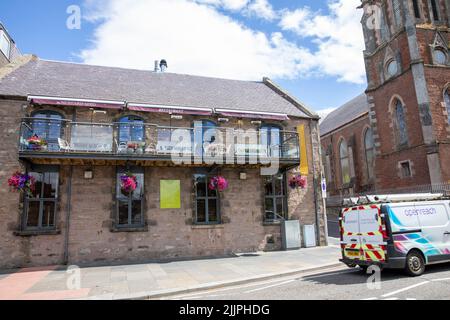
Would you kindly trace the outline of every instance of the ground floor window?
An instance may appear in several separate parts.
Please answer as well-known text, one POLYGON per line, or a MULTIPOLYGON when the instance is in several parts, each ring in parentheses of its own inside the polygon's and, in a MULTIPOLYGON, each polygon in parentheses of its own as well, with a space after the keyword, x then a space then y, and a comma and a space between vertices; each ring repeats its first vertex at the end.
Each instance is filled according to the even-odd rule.
POLYGON ((56 216, 58 196, 59 174, 59 168, 42 167, 44 168, 35 168, 29 172, 30 176, 34 177, 35 181, 35 187, 30 194, 25 196, 24 214, 23 225, 23 229, 28 231, 37 230, 52 230, 56 229, 56 216))
POLYGON ((116 182, 116 214, 115 225, 119 228, 140 228, 145 226, 144 211, 144 174, 143 169, 134 169, 118 168, 116 182), (131 192, 126 192, 123 188, 123 176, 135 177, 136 185, 136 189, 131 192))
POLYGON ((278 175, 264 177, 265 201, 265 222, 273 222, 281 220, 287 218, 287 205, 286 178, 285 174, 276 174, 278 175))
POLYGON ((208 188, 209 180, 209 176, 205 174, 194 174, 195 204, 195 224, 220 224, 221 220, 220 220, 219 197, 217 190, 211 190, 208 188))

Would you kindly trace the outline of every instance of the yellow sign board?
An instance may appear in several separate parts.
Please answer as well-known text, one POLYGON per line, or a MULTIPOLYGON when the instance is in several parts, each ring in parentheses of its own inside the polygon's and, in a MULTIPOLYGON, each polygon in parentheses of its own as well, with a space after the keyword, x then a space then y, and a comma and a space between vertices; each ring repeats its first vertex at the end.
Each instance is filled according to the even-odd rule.
POLYGON ((297 127, 297 129, 299 138, 300 154, 300 171, 301 175, 306 176, 309 174, 308 160, 307 151, 306 137, 305 133, 305 129, 304 125, 301 125, 297 127))
POLYGON ((181 209, 181 185, 180 180, 160 180, 160 205, 161 209, 181 209))

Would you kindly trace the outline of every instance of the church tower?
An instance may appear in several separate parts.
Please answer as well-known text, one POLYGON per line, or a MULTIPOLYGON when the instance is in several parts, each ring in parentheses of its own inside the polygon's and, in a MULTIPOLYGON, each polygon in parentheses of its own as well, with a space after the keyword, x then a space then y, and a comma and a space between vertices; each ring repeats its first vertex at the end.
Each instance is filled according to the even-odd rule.
POLYGON ((375 163, 376 189, 383 190, 444 183, 450 183, 450 60, 449 55, 450 33, 450 0, 362 0, 361 7, 364 11, 362 22, 366 47, 364 53, 368 85, 366 92, 369 105, 369 116, 374 135, 376 159, 375 163))

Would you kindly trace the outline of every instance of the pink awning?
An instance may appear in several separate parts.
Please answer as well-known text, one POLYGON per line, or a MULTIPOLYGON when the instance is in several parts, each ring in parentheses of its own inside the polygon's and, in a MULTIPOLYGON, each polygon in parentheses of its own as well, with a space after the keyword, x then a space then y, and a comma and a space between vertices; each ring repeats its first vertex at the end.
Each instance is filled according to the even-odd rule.
POLYGON ((220 115, 228 117, 247 118, 255 119, 270 120, 284 121, 289 120, 289 116, 282 114, 276 114, 256 113, 246 113, 227 111, 221 111, 217 113, 221 114, 220 115))
POLYGON ((151 105, 128 104, 128 109, 134 111, 157 113, 177 114, 180 115, 198 115, 207 116, 212 115, 212 109, 202 108, 180 107, 169 106, 151 105))
POLYGON ((79 107, 95 108, 110 109, 123 109, 125 105, 125 102, 106 101, 98 100, 76 99, 63 98, 43 97, 29 97, 29 101, 35 104, 42 105, 66 106, 79 107))

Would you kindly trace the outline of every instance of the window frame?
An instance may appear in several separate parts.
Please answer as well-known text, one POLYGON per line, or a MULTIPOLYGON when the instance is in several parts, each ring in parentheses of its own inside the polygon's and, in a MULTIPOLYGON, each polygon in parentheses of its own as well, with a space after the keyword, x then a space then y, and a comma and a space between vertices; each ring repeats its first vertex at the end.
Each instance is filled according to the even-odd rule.
POLYGON ((4 41, 7 45, 7 51, 9 52, 4 52, 1 45, 0 46, 0 50, 4 55, 7 58, 8 62, 11 58, 11 52, 12 42, 10 38, 9 38, 7 34, 4 30, 0 30, 0 44, 4 41))
POLYGON ((271 176, 264 176, 263 179, 264 188, 265 188, 266 179, 271 178, 272 192, 274 194, 270 195, 266 194, 264 189, 264 221, 266 223, 276 223, 288 218, 289 211, 288 208, 288 190, 287 177, 286 173, 278 173, 271 176), (267 212, 266 201, 271 198, 273 207, 275 210, 277 207, 277 200, 282 199, 283 211, 282 216, 277 213, 273 213, 274 219, 267 219, 267 212), (278 178, 281 174, 283 180, 281 185, 282 187, 282 195, 275 195, 277 176, 278 178))
POLYGON ((145 210, 145 172, 143 168, 139 168, 135 167, 131 168, 118 167, 116 168, 115 185, 116 194, 115 197, 115 212, 114 227, 119 230, 124 229, 137 229, 146 227, 145 210), (133 197, 133 192, 127 197, 123 196, 125 195, 120 196, 119 187, 120 175, 130 171, 133 174, 141 174, 143 183, 141 187, 142 189, 142 196, 138 199, 133 197), (141 201, 141 221, 138 223, 132 224, 133 201, 141 201), (120 224, 120 202, 124 202, 127 201, 128 215, 128 224, 120 224))
POLYGON ((416 19, 422 19, 422 15, 419 2, 417 1, 419 0, 412 0, 413 12, 416 19))
POLYGON ((375 147, 373 137, 373 132, 371 128, 367 128, 365 131, 364 136, 364 150, 366 167, 366 171, 368 180, 369 180, 373 179, 375 175, 373 170, 374 170, 373 162, 375 159, 375 147), (367 147, 367 139, 369 132, 372 137, 371 142, 372 144, 370 148, 367 147), (372 154, 372 166, 369 165, 369 159, 368 155, 370 151, 372 154))
POLYGON ((409 142, 408 127, 406 117, 405 108, 403 103, 400 99, 396 98, 394 101, 395 125, 397 142, 397 146, 399 147, 403 147, 408 146, 409 142), (399 113, 400 108, 401 109, 401 113, 399 113), (402 118, 399 117, 402 116, 402 118))
POLYGON ((57 216, 59 200, 60 169, 59 167, 51 166, 38 166, 27 170, 27 174, 35 173, 39 174, 43 176, 43 181, 45 181, 44 174, 57 173, 56 182, 55 198, 44 198, 44 189, 42 184, 41 187, 39 198, 31 198, 26 193, 23 197, 24 201, 23 214, 23 219, 21 225, 21 231, 34 231, 38 232, 43 231, 57 231, 57 216), (53 226, 43 227, 44 209, 44 204, 50 202, 54 204, 53 215, 53 226), (39 203, 38 225, 37 227, 31 226, 33 227, 28 226, 28 220, 30 209, 30 203, 39 203))
POLYGON ((222 217, 220 207, 220 192, 216 191, 215 190, 216 196, 209 196, 209 190, 208 186, 210 178, 214 176, 213 174, 201 173, 196 173, 193 175, 194 181, 194 210, 195 214, 194 221, 194 225, 218 225, 222 224, 222 217), (205 192, 205 196, 198 196, 197 187, 196 180, 197 182, 197 176, 204 176, 206 189, 205 192), (198 222, 198 201, 202 199, 205 203, 205 222, 198 222), (216 200, 216 209, 217 221, 210 221, 209 206, 209 200, 216 200))
POLYGON ((117 140, 120 145, 120 143, 137 142, 145 142, 146 140, 145 127, 145 121, 142 117, 135 115, 123 115, 125 116, 121 116, 118 120, 118 133, 117 140), (132 132, 133 128, 132 127, 133 125, 137 125, 142 126, 142 140, 132 140, 135 136, 132 132), (127 133, 129 137, 129 140, 125 141, 121 141, 121 135, 124 130, 123 126, 125 125, 129 125, 127 133), (125 119, 128 118, 127 122, 123 121, 121 121, 125 119))
POLYGON ((430 10, 431 15, 430 16, 431 20, 435 22, 439 22, 441 20, 440 15, 440 7, 439 9, 440 3, 435 0, 430 0, 430 4, 431 6, 430 10), (432 14, 432 19, 431 17, 432 14))
POLYGON ((259 131, 259 136, 260 140, 259 143, 262 144, 262 132, 265 131, 267 132, 267 140, 265 145, 263 146, 267 146, 267 154, 271 157, 273 157, 273 153, 277 154, 276 153, 276 147, 274 151, 274 147, 278 146, 278 157, 282 157, 283 153, 283 129, 281 125, 270 123, 264 123, 260 126, 259 131), (273 132, 275 131, 278 130, 278 144, 273 144, 273 132))
POLYGON ((47 124, 54 122, 55 124, 59 122, 60 129, 59 132, 59 136, 55 139, 49 139, 50 133, 50 125, 45 131, 45 137, 40 136, 40 138, 44 138, 48 144, 48 150, 55 151, 59 151, 60 147, 58 139, 63 138, 64 136, 64 131, 65 117, 60 113, 56 111, 51 110, 47 110, 37 110, 31 114, 31 123, 32 133, 34 134, 36 133, 35 122, 39 122, 39 120, 43 121, 47 124), (60 119, 54 119, 50 116, 58 116, 60 119), (37 116, 42 114, 42 117, 37 116))
POLYGON ((447 122, 450 126, 450 86, 444 90, 443 98, 445 106, 448 114, 448 120, 447 122))
POLYGON ((340 143, 339 144, 339 161, 341 174, 342 186, 345 186, 351 183, 351 176, 350 159, 350 155, 348 149, 348 144, 345 139, 341 139, 340 143), (348 181, 345 181, 343 166, 343 163, 344 159, 347 163, 348 173, 348 177, 349 177, 348 181), (345 148, 346 156, 342 156, 342 145, 345 144, 345 148))
POLYGON ((406 161, 400 161, 399 164, 401 174, 401 178, 409 178, 413 177, 411 162, 408 160, 406 161), (407 165, 408 171, 409 171, 409 175, 405 175, 405 167, 402 165, 407 165))

